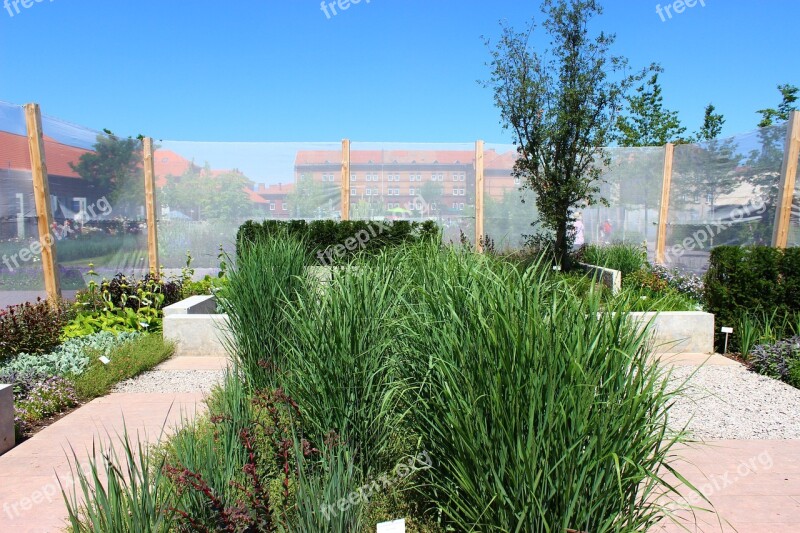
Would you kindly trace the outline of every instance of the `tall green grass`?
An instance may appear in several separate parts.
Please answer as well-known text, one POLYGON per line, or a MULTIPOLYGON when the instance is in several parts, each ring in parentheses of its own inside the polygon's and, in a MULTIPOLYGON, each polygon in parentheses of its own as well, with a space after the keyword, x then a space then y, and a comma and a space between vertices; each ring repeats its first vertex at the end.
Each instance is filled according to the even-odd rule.
POLYGON ((244 246, 228 273, 228 282, 218 294, 219 302, 229 321, 225 342, 236 363, 243 372, 251 388, 258 389, 275 384, 275 373, 284 371, 283 348, 285 344, 281 341, 288 335, 284 329, 289 327, 284 309, 298 301, 308 286, 305 268, 305 248, 301 241, 286 236, 244 246))
MULTIPOLYGON (((239 488, 254 457, 258 458, 257 473, 269 483, 268 499, 279 531, 354 531, 370 529, 366 516, 394 516, 397 510, 415 508, 424 524, 438 524, 436 531, 629 532, 646 530, 666 515, 656 496, 675 492, 658 475, 670 469, 670 451, 684 434, 668 430, 668 409, 675 396, 662 370, 650 363, 649 337, 626 320, 627 307, 618 301, 602 302, 600 290, 578 293, 540 261, 524 269, 491 257, 421 244, 354 261, 325 284, 307 281, 303 269, 304 252, 300 243, 288 239, 262 243, 240 255, 222 301, 231 318, 229 342, 237 364, 224 385, 209 401, 210 419, 180 430, 161 454, 166 464, 177 465, 198 476, 222 507, 232 506, 247 495, 239 488), (356 494, 359 486, 384 477, 400 460, 423 449, 433 463, 404 495, 376 493, 369 502, 359 500, 332 514, 323 512, 356 494), (258 398, 277 391, 293 409, 282 410, 274 403, 259 407, 258 398), (288 456, 286 431, 291 431, 294 466, 276 459, 275 449, 288 456), (242 445, 243 431, 256 437, 256 452, 242 445)), ((121 490, 114 508, 125 510, 141 501, 209 526, 220 518, 203 491, 178 491, 173 479, 159 480, 145 497, 121 490)), ((114 526, 130 522, 122 511, 112 521, 114 526)), ((90 509, 100 511, 102 502, 90 494, 90 509)))
POLYGON ((621 271, 623 276, 630 274, 647 266, 647 252, 642 246, 638 245, 626 244, 619 243, 610 245, 588 245, 583 249, 581 261, 585 263, 621 271))
POLYGON ((563 531, 569 528, 587 531, 642 531, 663 517, 660 507, 652 503, 652 496, 665 488, 656 474, 667 461, 670 448, 681 437, 667 432, 667 408, 672 399, 660 370, 648 362, 647 336, 636 331, 621 312, 611 309, 599 315, 600 301, 591 295, 580 301, 561 291, 540 267, 523 272, 473 256, 447 254, 426 257, 425 283, 417 322, 421 324, 416 360, 408 364, 427 371, 419 384, 419 398, 414 407, 419 428, 435 464, 428 490, 431 499, 456 529, 488 531, 563 531))

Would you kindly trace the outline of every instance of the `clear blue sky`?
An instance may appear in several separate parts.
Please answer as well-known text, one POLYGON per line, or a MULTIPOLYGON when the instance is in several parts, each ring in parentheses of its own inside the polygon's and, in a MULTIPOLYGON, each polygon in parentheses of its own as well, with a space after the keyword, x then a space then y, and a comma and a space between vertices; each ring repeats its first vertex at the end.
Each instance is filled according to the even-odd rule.
MULTIPOLYGON (((0 99, 14 103, 39 102, 45 113, 96 129, 108 128, 121 135, 147 134, 158 139, 218 141, 337 141, 343 138, 367 141, 469 142, 481 138, 489 142, 509 142, 509 135, 500 128, 491 93, 476 83, 487 76, 487 51, 480 36, 497 36, 501 18, 519 27, 533 15, 539 16, 539 0, 365 0, 328 19, 316 0, 43 0, 11 17, 0 2, 0 99)), ((660 62, 666 71, 662 77, 666 106, 677 110, 691 132, 698 128, 704 106, 712 101, 727 119, 723 134, 734 134, 755 128, 758 108, 778 105, 777 83, 800 84, 800 59, 792 26, 800 17, 798 0, 707 0, 663 22, 656 12, 656 0, 605 0, 601 28, 618 35, 616 52, 628 57, 634 67, 660 62)))

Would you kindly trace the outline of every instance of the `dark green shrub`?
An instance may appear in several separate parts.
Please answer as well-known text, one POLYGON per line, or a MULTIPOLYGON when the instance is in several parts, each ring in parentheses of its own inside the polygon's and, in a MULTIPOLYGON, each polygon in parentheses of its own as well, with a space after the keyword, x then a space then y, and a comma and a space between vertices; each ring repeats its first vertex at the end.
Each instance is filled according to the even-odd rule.
POLYGON ((0 362, 4 359, 21 353, 40 354, 48 353, 59 344, 63 328, 74 315, 70 305, 65 302, 59 302, 52 306, 48 302, 37 299, 37 303, 27 303, 0 310, 0 362))
POLYGON ((242 225, 237 234, 237 255, 241 254, 244 243, 253 243, 287 234, 302 241, 307 249, 309 264, 321 263, 330 264, 345 261, 358 253, 375 254, 384 249, 422 241, 438 240, 440 236, 439 229, 433 221, 420 222, 398 221, 344 221, 322 220, 307 222, 303 220, 280 221, 266 220, 261 223, 253 221, 249 221, 242 225))
MULTIPOLYGON (((768 312, 780 319, 800 310, 800 249, 784 250, 763 246, 754 247, 722 246, 712 249, 709 261, 709 268, 705 276, 704 300, 708 311, 716 315, 717 324, 721 326, 733 326, 738 323, 742 314, 768 312)), ((734 338, 734 349, 738 347, 738 341, 734 338)))

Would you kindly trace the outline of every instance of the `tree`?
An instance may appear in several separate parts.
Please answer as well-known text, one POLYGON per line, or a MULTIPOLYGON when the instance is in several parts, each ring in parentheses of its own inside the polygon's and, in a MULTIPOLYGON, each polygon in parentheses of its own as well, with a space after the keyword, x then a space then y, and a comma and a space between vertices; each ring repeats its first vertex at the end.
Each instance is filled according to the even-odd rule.
MULTIPOLYGON (((629 148, 662 146, 668 143, 684 143, 688 141, 681 137, 687 129, 682 126, 677 112, 666 109, 663 104, 662 90, 658 80, 659 73, 663 72, 659 66, 654 65, 650 67, 654 72, 650 78, 636 89, 635 93, 627 98, 627 113, 617 119, 618 134, 617 139, 620 146, 629 148)), ((615 154, 623 161, 615 167, 614 177, 617 184, 619 204, 626 206, 641 206, 644 214, 644 229, 645 239, 649 226, 649 213, 651 206, 657 206, 661 198, 661 190, 646 177, 659 175, 662 164, 643 152, 623 150, 617 150, 615 154)))
POLYGON ((776 108, 767 108, 756 111, 762 116, 758 124, 759 129, 758 133, 760 148, 751 151, 747 162, 750 170, 749 179, 765 204, 766 208, 762 216, 764 233, 762 239, 767 239, 771 223, 774 219, 779 196, 779 189, 780 171, 783 160, 786 129, 778 124, 788 121, 791 111, 797 110, 798 87, 788 84, 782 84, 777 87, 781 95, 781 101, 776 108))
POLYGON ((700 198, 708 200, 713 218, 719 198, 736 190, 742 182, 742 175, 736 171, 743 157, 737 151, 737 144, 735 138, 719 139, 725 120, 723 115, 715 112, 714 104, 709 104, 705 109, 703 123, 700 130, 695 134, 698 144, 693 144, 676 151, 676 185, 682 190, 700 198))
POLYGON ((588 24, 593 17, 602 14, 602 9, 596 0, 544 0, 541 11, 547 16, 544 26, 552 44, 540 54, 529 43, 535 28, 534 22, 522 33, 504 25, 499 42, 491 51, 491 78, 484 84, 493 90, 503 126, 511 131, 520 156, 514 166, 513 175, 536 194, 536 202, 539 212, 539 223, 554 234, 554 252, 559 263, 566 261, 571 244, 576 211, 596 202, 601 166, 598 162, 607 163, 607 154, 603 149, 612 138, 618 110, 625 92, 637 78, 626 76, 616 82, 609 77, 626 67, 626 59, 609 54, 615 37, 602 32, 594 37, 589 35, 588 24))
POLYGON ((725 120, 722 114, 715 113, 715 107, 713 104, 709 103, 705 110, 703 124, 699 132, 694 135, 696 139, 701 142, 706 141, 710 141, 719 137, 721 133, 725 120))
POLYGON ((340 206, 341 188, 335 184, 316 182, 310 174, 301 174, 296 184, 294 191, 287 196, 287 201, 292 208, 292 215, 297 218, 315 219, 333 216, 340 206))
POLYGON ((685 133, 686 128, 682 126, 677 112, 666 109, 663 104, 662 90, 657 78, 661 71, 660 67, 653 66, 654 74, 643 84, 636 89, 636 94, 627 98, 627 115, 618 117, 617 126, 619 131, 618 142, 622 147, 662 146, 668 143, 682 140, 681 136, 685 133))
POLYGON ((142 148, 141 137, 121 139, 108 130, 104 130, 104 134, 98 135, 92 152, 83 153, 76 164, 70 162, 70 167, 77 173, 89 184, 98 188, 104 194, 108 194, 115 211, 123 212, 122 204, 130 204, 134 206, 143 205, 144 201, 144 188, 142 184, 142 148))
POLYGON ((781 94, 782 100, 777 109, 773 108, 767 108, 756 111, 762 116, 762 120, 758 124, 758 128, 765 128, 773 125, 774 121, 784 122, 789 120, 790 111, 797 110, 795 103, 798 98, 797 94, 799 90, 798 87, 788 84, 784 84, 777 87, 781 94))
POLYGON ((200 220, 236 220, 245 218, 254 214, 254 207, 246 191, 251 182, 245 175, 237 171, 232 171, 215 174, 207 163, 204 168, 200 169, 193 165, 178 177, 167 177, 167 183, 160 191, 160 201, 168 205, 170 209, 193 215, 200 220))

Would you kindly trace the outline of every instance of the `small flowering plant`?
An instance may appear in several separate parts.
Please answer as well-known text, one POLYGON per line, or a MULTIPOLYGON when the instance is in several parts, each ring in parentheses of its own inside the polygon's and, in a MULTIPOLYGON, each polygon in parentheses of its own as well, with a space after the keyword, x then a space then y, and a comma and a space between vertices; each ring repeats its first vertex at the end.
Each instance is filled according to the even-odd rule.
POLYGON ((31 425, 63 411, 78 404, 78 398, 73 384, 67 379, 60 377, 51 377, 40 383, 33 385, 25 397, 15 403, 15 425, 18 433, 23 433, 29 430, 31 425))

